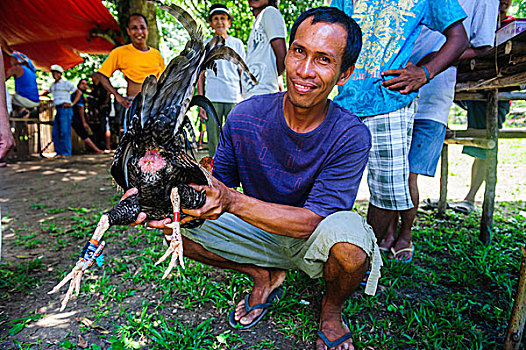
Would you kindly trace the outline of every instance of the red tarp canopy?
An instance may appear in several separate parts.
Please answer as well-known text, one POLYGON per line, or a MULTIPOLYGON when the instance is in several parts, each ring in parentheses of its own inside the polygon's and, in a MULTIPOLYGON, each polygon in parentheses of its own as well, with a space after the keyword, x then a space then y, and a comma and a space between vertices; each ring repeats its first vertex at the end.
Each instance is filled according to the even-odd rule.
POLYGON ((39 69, 49 71, 49 67, 53 64, 60 64, 64 69, 68 69, 84 61, 77 53, 102 54, 109 53, 114 46, 110 41, 100 37, 90 37, 90 32, 95 29, 120 31, 118 24, 100 0, 0 0, 0 33, 11 48, 27 55, 39 69))

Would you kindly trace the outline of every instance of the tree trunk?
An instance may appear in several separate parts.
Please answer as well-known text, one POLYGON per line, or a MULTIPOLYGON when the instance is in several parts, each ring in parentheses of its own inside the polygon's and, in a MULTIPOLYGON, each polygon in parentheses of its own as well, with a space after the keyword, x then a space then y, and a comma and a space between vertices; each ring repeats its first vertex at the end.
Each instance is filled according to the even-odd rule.
POLYGON ((156 9, 155 5, 144 0, 114 0, 118 14, 118 19, 123 35, 125 42, 130 42, 126 29, 126 26, 129 15, 133 13, 141 13, 147 18, 148 22, 149 33, 147 43, 151 47, 158 49, 160 40, 156 17, 156 9))

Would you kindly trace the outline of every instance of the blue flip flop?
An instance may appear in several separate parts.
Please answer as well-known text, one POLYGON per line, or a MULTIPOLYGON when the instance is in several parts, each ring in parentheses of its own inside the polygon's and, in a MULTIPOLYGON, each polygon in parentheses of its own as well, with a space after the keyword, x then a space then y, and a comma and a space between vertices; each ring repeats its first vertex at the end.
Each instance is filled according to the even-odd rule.
POLYGON ((272 305, 273 301, 281 298, 284 293, 284 288, 279 287, 272 291, 264 304, 257 304, 249 307, 249 295, 245 295, 245 309, 246 313, 256 309, 261 309, 263 310, 261 314, 253 320, 250 324, 244 325, 235 320, 235 308, 229 315, 229 322, 230 326, 236 329, 245 330, 250 328, 256 325, 264 316, 268 312, 268 308, 272 305))
MULTIPOLYGON (((325 335, 321 330, 318 330, 318 335, 327 347, 327 350, 329 350, 341 344, 345 341, 351 338, 352 338, 352 334, 351 331, 350 331, 341 337, 333 341, 329 341, 327 337, 325 335)), ((343 320, 349 329, 349 324, 347 318, 343 315, 342 316, 343 320)))
POLYGON ((364 279, 359 283, 361 284, 359 285, 366 286, 367 282, 368 279, 371 272, 370 270, 367 270, 365 274, 365 275, 364 279))
POLYGON ((394 248, 391 248, 392 255, 392 259, 390 259, 390 260, 406 264, 412 262, 414 256, 415 250, 415 245, 411 242, 410 246, 408 248, 404 248, 397 251, 394 250, 394 248), (396 256, 403 252, 410 252, 410 256, 407 259, 401 260, 396 259, 396 256))

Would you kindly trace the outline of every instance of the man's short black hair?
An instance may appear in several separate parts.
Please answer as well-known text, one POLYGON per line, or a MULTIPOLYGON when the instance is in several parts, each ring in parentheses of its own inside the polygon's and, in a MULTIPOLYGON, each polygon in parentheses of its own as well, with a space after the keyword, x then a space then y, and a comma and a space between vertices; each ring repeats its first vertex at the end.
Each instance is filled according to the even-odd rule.
POLYGON ((340 24, 343 25, 347 32, 347 40, 343 56, 341 72, 343 72, 353 65, 354 65, 359 55, 362 45, 362 34, 361 30, 356 22, 342 11, 333 7, 317 7, 303 12, 296 20, 293 25, 290 33, 289 46, 290 47, 294 40, 297 29, 302 22, 306 19, 312 17, 312 24, 320 22, 340 24))
POLYGON ((147 27, 148 25, 148 21, 146 17, 143 14, 135 12, 135 13, 130 14, 127 19, 127 23, 126 27, 129 28, 130 23, 130 19, 133 17, 142 17, 144 20, 146 24, 147 27))

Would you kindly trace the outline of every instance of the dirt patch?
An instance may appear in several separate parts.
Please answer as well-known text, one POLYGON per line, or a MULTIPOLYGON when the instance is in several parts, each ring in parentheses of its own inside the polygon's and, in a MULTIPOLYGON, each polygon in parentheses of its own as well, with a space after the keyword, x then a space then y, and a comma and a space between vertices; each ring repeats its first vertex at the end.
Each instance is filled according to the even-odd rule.
MULTIPOLYGON (((0 202, 3 219, 3 235, 2 258, 5 268, 31 277, 31 281, 25 280, 19 285, 10 285, 8 290, 0 288, 0 339, 12 331, 11 320, 38 314, 45 315, 37 321, 27 322, 28 326, 11 338, 0 341, 0 349, 15 349, 13 338, 32 349, 55 349, 68 348, 69 344, 80 344, 79 335, 91 346, 97 345, 104 349, 110 347, 110 341, 100 338, 97 331, 86 327, 79 320, 83 317, 89 318, 111 332, 115 325, 127 324, 128 320, 119 312, 123 307, 132 318, 141 313, 144 306, 143 301, 152 302, 147 311, 152 313, 156 305, 162 304, 163 295, 152 283, 134 284, 129 280, 121 281, 122 274, 113 274, 110 281, 122 291, 135 290, 134 294, 126 298, 121 304, 103 305, 107 310, 100 319, 96 319, 93 310, 100 301, 100 296, 84 294, 70 301, 65 311, 60 313, 60 300, 65 291, 52 295, 46 294, 58 281, 58 271, 69 270, 73 265, 88 232, 95 227, 99 211, 110 209, 113 200, 119 196, 113 185, 109 170, 112 159, 111 155, 79 155, 66 160, 37 159, 11 164, 0 171, 1 183, 0 202), (78 235, 70 234, 79 229, 78 220, 92 221, 83 227, 84 232, 78 235)), ((193 328, 205 320, 211 319, 214 333, 230 332, 226 319, 225 310, 220 310, 210 303, 196 309, 186 309, 183 300, 176 299, 165 305, 163 314, 193 328)), ((312 347, 310 342, 288 338, 275 330, 276 326, 270 318, 265 318, 257 328, 239 333, 247 347, 267 342, 281 349, 312 347)), ((212 269, 206 272, 208 280, 226 280, 228 272, 212 269)), ((104 254, 109 257, 123 256, 117 244, 108 244, 104 254)), ((140 272, 140 266, 134 264, 135 257, 125 257, 132 262, 131 271, 140 272)), ((146 248, 146 241, 137 246, 137 251, 146 248)), ((124 239, 135 230, 131 229, 121 235, 124 239)), ((100 278, 104 271, 97 270, 94 278, 100 278)), ((235 302, 242 296, 235 295, 235 302)))
MULTIPOLYGON (((25 265, 35 260, 41 263, 27 273, 35 278, 36 282, 29 291, 19 291, 16 285, 0 297, 0 317, 4 321, 27 316, 31 311, 47 315, 18 334, 18 340, 23 343, 31 342, 41 339, 43 344, 56 345, 70 333, 80 334, 79 324, 74 318, 86 312, 88 308, 82 307, 62 313, 58 312, 57 298, 46 294, 57 281, 56 268, 65 268, 73 261, 71 256, 75 251, 80 239, 73 241, 58 235, 54 237, 41 230, 41 225, 47 222, 52 223, 66 232, 72 226, 70 209, 87 208, 88 211, 96 207, 109 207, 109 200, 115 192, 108 171, 112 155, 82 156, 75 156, 68 160, 39 159, 11 164, 1 170, 1 185, 0 202, 3 220, 3 237, 2 260, 14 269, 19 265, 25 265), (37 243, 33 246, 28 246, 30 234, 30 240, 37 243)), ((0 328, 0 335, 5 335, 10 326, 4 323, 0 328)), ((8 344, 4 342, 0 348, 8 348, 8 344)))

